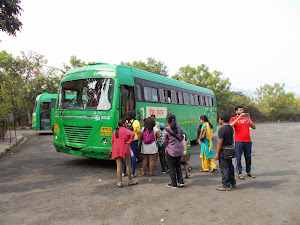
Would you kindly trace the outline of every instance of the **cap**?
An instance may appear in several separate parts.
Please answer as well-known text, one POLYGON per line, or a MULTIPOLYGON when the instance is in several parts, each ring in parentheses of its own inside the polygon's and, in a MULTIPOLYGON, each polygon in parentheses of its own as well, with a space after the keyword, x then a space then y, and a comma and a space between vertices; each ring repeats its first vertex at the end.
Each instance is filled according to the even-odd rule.
POLYGON ((160 123, 157 125, 161 128, 165 128, 165 124, 164 123, 160 123))

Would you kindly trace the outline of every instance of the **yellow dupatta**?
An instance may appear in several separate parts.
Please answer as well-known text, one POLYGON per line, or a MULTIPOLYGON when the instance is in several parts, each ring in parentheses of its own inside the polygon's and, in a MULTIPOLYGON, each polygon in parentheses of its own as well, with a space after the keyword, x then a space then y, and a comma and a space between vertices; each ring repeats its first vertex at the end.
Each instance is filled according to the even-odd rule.
POLYGON ((211 129, 208 122, 206 122, 205 125, 206 135, 206 139, 210 142, 209 147, 209 151, 213 151, 213 146, 212 139, 213 133, 213 129, 211 129))

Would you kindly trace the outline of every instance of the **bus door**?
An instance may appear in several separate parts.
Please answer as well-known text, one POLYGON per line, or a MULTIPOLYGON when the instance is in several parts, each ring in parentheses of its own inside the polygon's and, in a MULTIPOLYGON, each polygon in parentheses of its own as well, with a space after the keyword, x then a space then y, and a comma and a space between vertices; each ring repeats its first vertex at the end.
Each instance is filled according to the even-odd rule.
POLYGON ((135 104, 134 91, 134 87, 125 85, 123 85, 121 86, 120 107, 120 118, 124 117, 126 113, 130 110, 135 110, 135 104))
POLYGON ((51 121, 50 122, 51 126, 51 130, 53 130, 52 127, 53 129, 54 118, 54 114, 56 103, 56 98, 51 98, 50 109, 50 117, 51 121))
POLYGON ((40 105, 40 130, 51 130, 51 117, 50 102, 41 102, 40 105))

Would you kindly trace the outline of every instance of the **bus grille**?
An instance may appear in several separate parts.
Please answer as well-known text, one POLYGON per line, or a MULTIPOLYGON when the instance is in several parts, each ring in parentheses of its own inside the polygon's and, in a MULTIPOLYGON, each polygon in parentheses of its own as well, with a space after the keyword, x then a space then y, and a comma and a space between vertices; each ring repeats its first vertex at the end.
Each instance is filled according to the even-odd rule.
POLYGON ((64 131, 66 136, 67 142, 77 144, 87 144, 87 141, 92 130, 92 127, 86 127, 70 126, 64 125, 64 131))

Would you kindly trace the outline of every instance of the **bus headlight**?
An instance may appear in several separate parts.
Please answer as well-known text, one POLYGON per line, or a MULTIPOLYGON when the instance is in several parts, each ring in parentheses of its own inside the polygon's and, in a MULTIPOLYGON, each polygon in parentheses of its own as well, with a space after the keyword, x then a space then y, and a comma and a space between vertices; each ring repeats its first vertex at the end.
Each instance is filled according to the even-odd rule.
POLYGON ((56 141, 58 138, 57 134, 56 133, 54 137, 56 141))
POLYGON ((102 141, 105 146, 108 142, 107 138, 103 138, 102 141))

